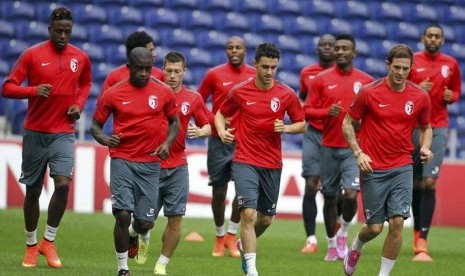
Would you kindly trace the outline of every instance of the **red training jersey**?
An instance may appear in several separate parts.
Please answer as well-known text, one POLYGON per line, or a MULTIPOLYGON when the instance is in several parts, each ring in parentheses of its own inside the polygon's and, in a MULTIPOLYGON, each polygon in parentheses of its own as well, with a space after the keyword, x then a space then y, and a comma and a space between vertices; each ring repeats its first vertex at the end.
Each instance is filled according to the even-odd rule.
MULTIPOLYGON (((176 98, 176 102, 180 124, 180 129, 178 135, 170 148, 170 156, 168 159, 161 162, 161 168, 173 168, 187 164, 187 161, 185 151, 185 142, 189 121, 193 116, 198 127, 203 127, 204 125, 209 124, 208 110, 205 105, 201 96, 195 91, 188 89, 183 85, 182 89, 178 92, 174 94, 176 98)), ((165 119, 164 124, 168 123, 165 119)))
MULTIPOLYGON (((210 122, 212 129, 212 136, 217 137, 219 136, 214 125, 214 116, 225 100, 228 93, 233 86, 243 81, 253 78, 255 75, 255 68, 245 63, 238 67, 236 67, 228 62, 226 63, 215 67, 208 70, 198 89, 204 100, 206 102, 210 95, 212 96, 212 112, 209 114, 210 118, 210 122)), ((235 119, 231 118, 231 122, 235 119)))
MULTIPOLYGON (((300 77, 300 94, 305 95, 308 97, 308 93, 310 89, 312 80, 316 77, 316 75, 325 70, 329 68, 322 67, 318 62, 317 64, 309 65, 305 67, 301 70, 300 77)), ((309 125, 310 125, 314 128, 321 131, 323 130, 323 120, 320 120, 314 119, 312 120, 308 120, 309 125)))
POLYGON ((423 89, 412 82, 408 81, 403 91, 393 91, 387 84, 386 77, 363 87, 355 99, 348 112, 353 119, 362 121, 361 127, 359 135, 361 149, 372 159, 371 168, 379 170, 383 170, 395 168, 407 165, 413 163, 411 153, 414 149, 412 138, 413 131, 417 124, 426 125, 430 122, 430 115, 431 103, 427 93, 423 89))
POLYGON ((151 78, 146 86, 142 87, 133 86, 128 79, 122 81, 106 90, 101 97, 94 115, 94 119, 103 124, 107 121, 108 117, 113 113, 113 124, 114 134, 121 134, 121 140, 119 146, 109 149, 110 156, 136 162, 148 162, 161 161, 157 156, 149 156, 155 151, 157 147, 163 143, 166 135, 162 133, 163 130, 162 121, 168 118, 173 118, 177 113, 175 96, 170 87, 157 79, 151 78))
POLYGON ((348 109, 362 85, 368 84, 374 80, 370 75, 353 67, 347 74, 336 66, 331 68, 322 72, 316 76, 311 84, 310 94, 307 98, 304 106, 305 116, 307 120, 316 119, 324 119, 322 135, 322 145, 329 147, 340 148, 345 148, 349 147, 342 133, 342 123, 348 109), (329 116, 329 110, 331 105, 340 101, 343 111, 337 116, 329 116))
MULTIPOLYGON (((101 94, 110 87, 122 80, 129 78, 130 73, 126 63, 112 70, 108 75, 104 81, 102 85, 100 94, 101 94)), ((163 71, 157 67, 153 66, 151 72, 151 76, 152 76, 158 79, 163 82, 164 78, 163 71)))
POLYGON ((224 116, 228 117, 237 112, 236 129, 234 133, 236 142, 236 146, 233 160, 235 161, 267 168, 282 168, 281 133, 274 132, 274 123, 276 119, 283 120, 286 112, 293 123, 301 121, 304 121, 304 114, 298 98, 296 94, 290 87, 279 81, 275 80, 273 86, 268 90, 261 90, 255 84, 255 78, 236 85, 230 92, 226 100, 221 107, 220 111, 224 116))
POLYGON ((48 133, 73 133, 75 130, 75 121, 70 120, 67 114, 68 109, 75 103, 82 111, 90 92, 92 80, 90 61, 87 54, 82 50, 69 43, 60 51, 57 50, 50 40, 37 44, 25 50, 16 62, 3 84, 2 95, 7 98, 28 99, 28 108, 24 126, 25 128, 30 130, 48 133), (52 85, 50 96, 47 98, 37 96, 37 87, 42 84, 48 84, 52 85), (26 78, 28 82, 27 86, 20 86, 26 78))
POLYGON ((432 108, 431 111, 431 125, 433 128, 444 127, 448 127, 448 115, 447 104, 450 104, 458 100, 461 92, 461 79, 460 72, 457 61, 452 57, 442 53, 438 53, 433 56, 426 51, 423 51, 414 53, 414 62, 408 79, 414 82, 414 83, 419 84, 428 78, 433 85, 429 94, 431 101, 432 108), (447 102, 443 99, 445 87, 448 87, 452 92, 452 97, 451 101, 447 102))

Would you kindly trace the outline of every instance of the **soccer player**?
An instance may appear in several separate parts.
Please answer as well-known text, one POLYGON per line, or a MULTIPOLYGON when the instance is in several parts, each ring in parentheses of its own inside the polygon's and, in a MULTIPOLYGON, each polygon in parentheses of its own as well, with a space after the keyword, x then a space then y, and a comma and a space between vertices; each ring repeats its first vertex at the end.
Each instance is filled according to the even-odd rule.
MULTIPOLYGON (((315 234, 317 207, 315 198, 319 187, 320 163, 321 137, 321 132, 323 128, 323 120, 308 120, 308 125, 304 137, 302 147, 302 176, 305 180, 305 191, 303 199, 302 208, 305 229, 307 237, 304 247, 301 250, 302 253, 316 253, 318 249, 317 240, 315 234)), ((321 37, 318 42, 317 51, 319 59, 319 63, 307 66, 301 70, 300 79, 300 98, 304 102, 310 88, 310 84, 317 74, 333 66, 334 64, 334 49, 335 39, 333 35, 327 34, 321 37)))
POLYGON ((452 57, 444 54, 440 52, 440 48, 444 44, 445 40, 442 27, 435 23, 427 26, 424 31, 422 38, 424 46, 424 51, 416 52, 413 67, 410 73, 409 79, 420 86, 427 91, 430 97, 432 106, 431 113, 431 124, 433 131, 433 140, 431 149, 435 157, 431 163, 427 164, 421 164, 419 157, 420 146, 418 142, 418 132, 414 132, 413 138, 415 146, 414 157, 415 164, 414 169, 414 178, 413 199, 412 208, 414 220, 414 256, 413 261, 432 261, 427 249, 427 237, 431 224, 435 206, 436 198, 435 194, 436 182, 439 175, 445 151, 447 138, 448 126, 448 113, 447 106, 457 101, 461 92, 461 80, 460 73, 457 61, 452 57))
MULTIPOLYGON (((184 76, 186 72, 186 61, 184 56, 178 52, 170 52, 165 56, 163 70, 165 82, 170 86, 173 91, 176 98, 176 102, 180 121, 180 130, 175 141, 170 149, 170 157, 161 162, 159 193, 156 216, 163 206, 164 210, 164 215, 168 217, 168 222, 163 233, 161 254, 156 263, 154 270, 155 275, 166 275, 166 267, 175 250, 181 235, 181 229, 182 217, 185 213, 188 196, 189 184, 188 168, 185 151, 185 140, 186 134, 189 139, 201 137, 208 137, 211 133, 208 111, 201 96, 196 92, 189 89, 182 84, 184 76), (189 122, 192 116, 195 120, 195 124, 189 122)), ((147 243, 139 243, 139 256, 141 256, 141 248, 146 252, 148 248, 148 240, 147 243)))
POLYGON ((276 207, 279 194, 280 180, 282 168, 281 137, 283 133, 294 134, 303 133, 305 129, 305 124, 303 111, 297 96, 293 90, 282 82, 275 80, 275 76, 280 58, 280 51, 273 43, 265 43, 258 46, 255 53, 254 65, 256 69, 256 77, 236 85, 228 94, 227 98, 215 116, 215 125, 222 142, 229 145, 236 140, 236 148, 233 161, 233 174, 241 219, 241 240, 238 240, 237 245, 242 257, 242 268, 247 275, 252 276, 258 275, 256 267, 256 253, 257 239, 269 227, 276 212, 276 207), (240 112, 240 116, 235 119, 234 128, 227 128, 227 119, 236 113, 240 112), (286 112, 292 123, 286 126, 283 121, 286 112))
MULTIPOLYGON (((126 54, 128 58, 130 53, 135 47, 145 47, 152 53, 153 64, 156 59, 156 53, 153 38, 148 34, 144 31, 135 31, 127 37, 125 42, 126 54)), ((101 93, 118 82, 129 77, 129 70, 126 64, 124 64, 116 68, 109 73, 101 87, 101 93)), ((160 80, 164 82, 163 71, 153 65, 151 75, 160 80)))
POLYGON ((160 167, 160 161, 169 158, 169 149, 176 137, 179 130, 179 122, 174 95, 169 87, 157 79, 150 77, 153 62, 150 51, 142 47, 136 47, 130 53, 128 63, 130 77, 111 87, 102 94, 92 121, 91 132, 96 141, 103 145, 108 146, 111 158, 110 169, 110 185, 113 213, 115 217, 114 239, 118 268, 118 275, 129 275, 129 268, 127 263, 130 238, 129 229, 132 213, 134 220, 132 226, 135 231, 144 236, 153 226, 156 215, 159 185, 160 167), (110 115, 113 115, 113 125, 114 133, 110 136, 105 135, 102 128, 110 115), (167 134, 161 132, 167 128, 161 126, 163 120, 168 120, 169 124, 167 134))
POLYGON ((413 173, 411 152, 413 151, 412 135, 414 128, 418 125, 420 130, 419 141, 421 148, 420 152, 422 164, 432 161, 433 155, 429 149, 432 138, 432 131, 429 123, 431 103, 426 92, 418 86, 406 80, 413 62, 413 52, 408 46, 401 44, 393 47, 389 52, 386 63, 388 73, 386 77, 362 87, 350 108, 344 120, 342 128, 345 138, 351 149, 361 173, 362 197, 366 222, 361 228, 353 242, 350 250, 344 261, 344 271, 346 275, 352 275, 356 269, 364 244, 375 238, 382 232, 385 220, 390 225, 383 248, 379 276, 388 276, 394 265, 402 244, 402 236, 404 219, 410 218, 410 209, 412 198, 413 173), (360 146, 355 134, 355 126, 361 121, 360 138, 360 146))
MULTIPOLYGON (((212 199, 211 204, 216 230, 216 240, 211 256, 220 257, 224 256, 224 249, 227 248, 229 256, 234 257, 240 257, 240 254, 236 247, 236 235, 240 219, 240 215, 237 206, 237 200, 235 197, 232 203, 232 210, 227 232, 225 230, 225 202, 228 188, 228 184, 231 179, 232 169, 232 161, 235 143, 227 145, 222 143, 218 136, 217 130, 212 126, 212 135, 208 141, 207 166, 209 177, 209 184, 212 188, 212 199)), ((212 111, 209 124, 213 125, 213 119, 214 115, 219 109, 230 89, 236 84, 254 77, 255 73, 255 69, 244 62, 246 51, 245 43, 243 39, 234 35, 228 39, 226 46, 226 54, 229 62, 209 69, 199 87, 199 91, 205 102, 212 95, 212 111)), ((229 121, 233 123, 233 117, 229 121)))
POLYGON ((336 66, 325 71, 316 76, 311 84, 310 94, 307 98, 304 108, 306 119, 324 119, 322 135, 321 163, 320 172, 322 187, 321 191, 324 196, 324 204, 323 211, 328 242, 328 251, 325 257, 326 262, 344 258, 348 251, 347 244, 348 229, 357 209, 357 197, 359 189, 359 174, 356 161, 350 151, 349 146, 344 139, 341 129, 341 125, 348 108, 362 85, 372 82, 373 78, 367 74, 353 67, 353 60, 356 55, 356 45, 353 36, 349 34, 341 34, 336 37, 334 50, 336 66), (343 191, 342 224, 336 235, 334 231, 337 219, 337 197, 342 185, 343 191))
POLYGON ((28 108, 24 128, 21 174, 19 182, 27 186, 23 208, 24 212, 26 243, 26 252, 22 265, 26 267, 36 267, 39 253, 45 256, 50 267, 61 268, 62 264, 57 254, 54 241, 61 220, 66 208, 70 183, 73 174, 74 160, 75 123, 79 118, 90 91, 92 82, 90 61, 86 53, 69 43, 71 36, 73 24, 73 17, 71 11, 63 7, 59 7, 52 11, 48 28, 50 39, 28 48, 19 58, 3 84, 2 95, 7 98, 28 99, 28 108), (37 229, 40 211, 39 202, 47 166, 51 169, 49 173, 54 181, 54 191, 49 203, 47 221, 43 239, 37 244, 37 229), (27 79, 27 86, 20 85, 27 79))

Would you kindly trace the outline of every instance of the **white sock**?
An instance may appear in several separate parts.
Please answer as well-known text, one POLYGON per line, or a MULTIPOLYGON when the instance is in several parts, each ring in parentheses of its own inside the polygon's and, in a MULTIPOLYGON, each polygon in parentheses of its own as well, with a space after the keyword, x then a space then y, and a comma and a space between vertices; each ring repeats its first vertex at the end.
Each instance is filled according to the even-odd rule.
POLYGON ((55 239, 56 234, 58 229, 58 227, 55 228, 50 226, 47 224, 45 229, 44 236, 46 240, 53 242, 55 239))
POLYGON ((37 229, 31 232, 27 232, 29 231, 25 230, 26 237, 26 241, 27 245, 31 246, 37 244, 37 229))
POLYGON ((150 240, 150 231, 151 230, 147 231, 148 232, 144 234, 140 234, 139 236, 143 242, 148 243, 150 240))
POLYGON ((393 268, 396 261, 397 260, 391 260, 384 257, 382 257, 381 260, 381 266, 379 274, 379 276, 389 276, 392 269, 393 268))
POLYGON ((332 237, 332 238, 327 237, 328 244, 328 248, 335 248, 337 245, 336 241, 336 237, 332 237))
POLYGON ((245 261, 246 259, 247 266, 247 270, 249 275, 255 273, 255 274, 257 273, 256 266, 256 253, 245 253, 244 256, 245 261))
POLYGON ((133 227, 133 223, 131 222, 130 226, 128 228, 129 232, 129 236, 132 237, 134 237, 138 235, 138 234, 133 227))
POLYGON ((317 240, 315 235, 310 235, 312 236, 308 236, 306 240, 307 243, 318 244, 317 240))
POLYGON ((228 233, 235 235, 237 232, 238 227, 240 223, 236 223, 230 220, 228 226, 228 233))
POLYGON ((348 222, 347 222, 343 219, 341 219, 341 226, 339 230, 338 231, 337 236, 340 236, 347 237, 350 224, 352 223, 348 222))
POLYGON ((163 264, 161 265, 167 266, 170 260, 170 259, 162 254, 160 254, 160 256, 158 260, 157 261, 158 264, 163 264))
POLYGON ((216 229, 216 235, 217 237, 221 237, 225 236, 225 226, 224 224, 221 226, 217 226, 216 229))
POLYGON ((128 256, 128 251, 121 253, 116 252, 117 261, 118 269, 119 270, 123 269, 125 270, 129 270, 129 268, 127 264, 128 256))
POLYGON ((356 250, 356 251, 360 252, 362 251, 364 247, 364 243, 363 243, 359 240, 358 235, 357 236, 354 240, 352 244, 352 249, 356 250))

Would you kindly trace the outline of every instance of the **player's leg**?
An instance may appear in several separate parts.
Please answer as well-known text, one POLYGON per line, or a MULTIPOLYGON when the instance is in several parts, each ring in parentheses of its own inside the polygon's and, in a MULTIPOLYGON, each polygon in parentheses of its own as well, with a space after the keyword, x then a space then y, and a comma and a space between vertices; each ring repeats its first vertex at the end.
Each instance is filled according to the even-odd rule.
POLYGON ((415 246, 419 237, 420 233, 420 225, 421 203, 423 194, 424 186, 422 174, 423 174, 423 166, 420 160, 420 154, 419 133, 418 129, 415 129, 412 136, 412 142, 414 146, 414 151, 412 152, 413 166, 413 180, 412 203, 413 224, 414 236, 413 247, 414 253, 416 250, 415 246))
POLYGON ((162 236, 162 248, 161 253, 155 265, 154 270, 154 275, 166 275, 166 268, 179 242, 181 235, 182 215, 177 215, 173 216, 168 216, 168 222, 162 236))

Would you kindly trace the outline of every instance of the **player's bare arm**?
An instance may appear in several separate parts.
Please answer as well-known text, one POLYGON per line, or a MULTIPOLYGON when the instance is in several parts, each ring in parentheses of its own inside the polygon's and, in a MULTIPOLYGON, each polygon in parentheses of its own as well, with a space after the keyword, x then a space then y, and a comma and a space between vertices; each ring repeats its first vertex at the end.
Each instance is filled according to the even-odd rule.
POLYGON ((81 111, 78 105, 76 104, 74 104, 68 109, 67 114, 70 120, 75 121, 79 119, 80 117, 81 111))
POLYGON ((121 137, 122 134, 120 133, 116 135, 106 136, 103 130, 103 124, 99 122, 94 119, 92 122, 91 127, 91 133, 95 140, 102 145, 110 147, 116 147, 119 145, 121 137))
POLYGON ((355 128, 359 122, 355 120, 347 113, 342 124, 342 129, 344 137, 352 151, 357 161, 357 165, 360 170, 365 173, 369 173, 373 172, 372 167, 371 169, 370 163, 372 162, 371 158, 362 151, 357 141, 355 132, 355 128))
POLYGON ((187 133, 189 139, 199 138, 202 137, 206 137, 211 135, 211 128, 210 124, 206 124, 203 126, 201 128, 196 125, 192 123, 189 123, 187 133))
POLYGON ((419 142, 421 146, 420 151, 420 157, 421 163, 425 164, 426 163, 430 163, 434 157, 432 151, 431 153, 430 148, 432 141, 432 129, 429 123, 428 125, 420 125, 419 130, 420 130, 419 135, 419 142))
POLYGON ((176 113, 176 115, 168 119, 169 124, 168 129, 167 139, 151 154, 152 156, 157 155, 163 160, 165 160, 169 158, 169 150, 172 144, 176 138, 178 134, 180 127, 180 123, 178 115, 176 113))
POLYGON ((219 111, 218 111, 215 116, 214 118, 215 126, 218 131, 218 134, 222 142, 226 144, 231 144, 234 140, 234 135, 231 133, 235 130, 234 129, 228 128, 226 129, 227 118, 219 111))
POLYGON ((285 125, 283 121, 283 120, 276 119, 274 123, 274 130, 275 132, 291 134, 297 134, 302 133, 305 131, 305 127, 306 127, 305 121, 297 122, 293 123, 289 125, 285 125))

